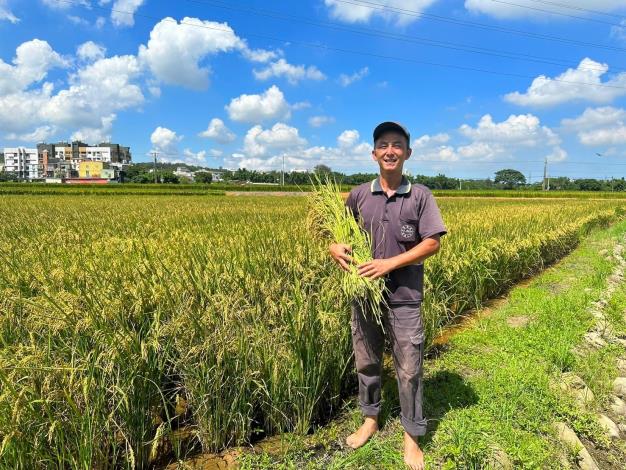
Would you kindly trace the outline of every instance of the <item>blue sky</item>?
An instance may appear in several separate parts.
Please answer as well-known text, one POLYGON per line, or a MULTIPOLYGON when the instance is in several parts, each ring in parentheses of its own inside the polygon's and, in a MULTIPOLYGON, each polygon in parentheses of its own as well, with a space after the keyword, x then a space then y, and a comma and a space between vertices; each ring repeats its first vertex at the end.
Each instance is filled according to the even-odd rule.
POLYGON ((307 169, 321 163, 343 172, 377 171, 370 157, 372 128, 383 120, 401 121, 411 130, 413 155, 406 165, 411 174, 443 174, 467 178, 492 177, 495 170, 512 167, 537 180, 542 176, 544 157, 548 157, 551 176, 610 178, 626 175, 626 0, 310 0, 306 1, 214 0, 0 0, 0 147, 79 138, 91 144, 104 139, 130 146, 135 161, 150 161, 150 151, 158 151, 161 159, 225 168, 280 169, 284 156, 286 169, 307 169))

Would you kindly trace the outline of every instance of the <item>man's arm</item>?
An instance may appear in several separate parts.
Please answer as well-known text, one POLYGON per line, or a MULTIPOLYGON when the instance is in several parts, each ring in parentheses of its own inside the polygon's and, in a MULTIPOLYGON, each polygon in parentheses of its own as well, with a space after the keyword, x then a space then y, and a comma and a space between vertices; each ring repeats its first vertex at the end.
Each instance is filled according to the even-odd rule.
POLYGON ((417 245, 406 252, 390 258, 382 259, 375 259, 357 266, 358 273, 362 276, 374 279, 381 277, 396 269, 410 265, 419 263, 438 252, 440 247, 440 234, 435 234, 423 240, 417 245))

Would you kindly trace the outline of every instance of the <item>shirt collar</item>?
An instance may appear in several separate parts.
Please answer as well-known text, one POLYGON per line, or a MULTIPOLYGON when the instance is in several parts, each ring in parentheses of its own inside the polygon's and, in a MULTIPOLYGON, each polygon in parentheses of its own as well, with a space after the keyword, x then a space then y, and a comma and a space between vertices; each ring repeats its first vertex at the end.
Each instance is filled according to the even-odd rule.
MULTIPOLYGON (((403 195, 409 193, 411 189, 411 183, 404 175, 400 185, 397 189, 395 194, 399 195, 403 195)), ((383 192, 380 182, 380 178, 378 177, 371 182, 370 189, 372 193, 383 192)))

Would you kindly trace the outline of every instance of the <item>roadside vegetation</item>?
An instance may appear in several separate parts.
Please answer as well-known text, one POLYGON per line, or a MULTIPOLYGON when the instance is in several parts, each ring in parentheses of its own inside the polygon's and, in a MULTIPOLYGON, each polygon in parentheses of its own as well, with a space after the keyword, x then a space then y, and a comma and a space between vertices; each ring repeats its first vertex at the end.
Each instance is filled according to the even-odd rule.
MULTIPOLYGON (((314 239, 306 228, 307 205, 303 197, 227 197, 120 196, 115 198, 6 195, 0 195, 0 388, 0 468, 143 468, 170 458, 185 457, 191 444, 210 452, 285 431, 306 434, 338 413, 353 389, 348 303, 337 288, 340 273, 327 255, 325 243, 314 239), (190 437, 184 446, 177 438, 183 433, 190 437)), ((449 231, 441 254, 427 264, 427 301, 424 307, 428 339, 463 311, 505 291, 518 280, 537 272, 569 252, 592 227, 604 226, 623 217, 624 202, 612 200, 445 199, 439 202, 449 231)), ((458 419, 482 425, 489 421, 479 413, 493 412, 497 419, 523 417, 524 399, 539 415, 554 404, 549 395, 536 406, 533 393, 544 393, 527 381, 528 393, 510 382, 505 372, 477 381, 471 394, 464 374, 443 372, 434 379, 435 391, 450 381, 470 396, 497 385, 510 395, 512 405, 498 410, 460 411, 458 419)), ((503 351, 477 350, 498 372, 519 340, 510 338, 503 351)), ((541 361, 535 366, 519 357, 504 370, 513 373, 518 366, 531 377, 548 373, 541 361)), ((565 363, 572 358, 554 344, 550 358, 565 363)), ((542 344, 548 319, 530 340, 542 344)), ((511 436, 525 437, 533 432, 532 423, 519 434, 510 426, 511 436)), ((439 444, 451 452, 465 441, 439 444)), ((591 275, 589 288, 600 288, 600 277, 591 275)), ((479 336, 467 352, 487 340, 479 336)))
MULTIPOLYGON (((236 193, 308 193, 314 191, 308 179, 303 184, 274 184, 235 182, 218 182, 207 184, 202 183, 186 184, 148 184, 132 183, 99 185, 95 184, 82 184, 78 185, 33 183, 0 182, 0 194, 27 195, 134 195, 138 196, 145 195, 181 196, 222 195, 236 193)), ((457 197, 461 198, 476 197, 523 198, 608 199, 619 199, 626 200, 626 193, 617 191, 589 191, 555 190, 546 191, 527 189, 504 190, 500 189, 434 189, 433 193, 438 197, 457 197)), ((347 193, 355 186, 344 182, 339 185, 341 191, 347 193)))

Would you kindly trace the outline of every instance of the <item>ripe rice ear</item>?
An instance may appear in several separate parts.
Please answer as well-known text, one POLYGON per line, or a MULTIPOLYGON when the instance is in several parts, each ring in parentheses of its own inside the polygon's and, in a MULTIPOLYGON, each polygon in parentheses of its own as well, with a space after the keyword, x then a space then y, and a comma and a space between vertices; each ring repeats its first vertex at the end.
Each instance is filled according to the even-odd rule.
POLYGON ((351 256, 353 260, 349 270, 344 272, 341 278, 341 288, 345 296, 359 303, 363 312, 372 311, 378 323, 382 324, 382 312, 386 304, 385 298, 386 290, 384 278, 372 279, 360 276, 357 270, 358 265, 372 260, 370 235, 361 226, 352 212, 346 205, 341 195, 339 184, 331 177, 327 175, 322 179, 319 175, 315 175, 311 182, 313 189, 309 202, 308 224, 311 231, 315 236, 327 238, 336 243, 345 244, 351 247, 351 256))

